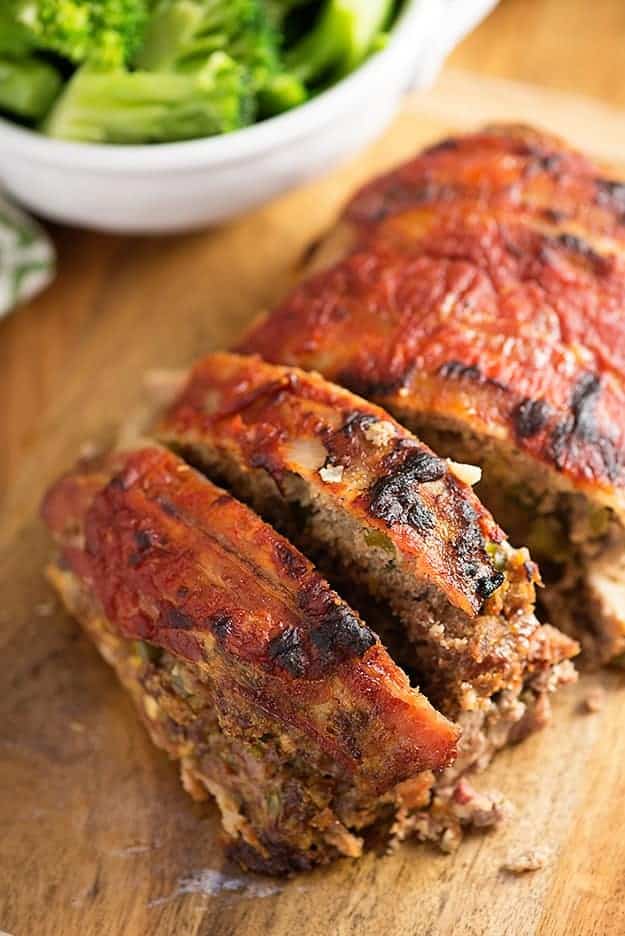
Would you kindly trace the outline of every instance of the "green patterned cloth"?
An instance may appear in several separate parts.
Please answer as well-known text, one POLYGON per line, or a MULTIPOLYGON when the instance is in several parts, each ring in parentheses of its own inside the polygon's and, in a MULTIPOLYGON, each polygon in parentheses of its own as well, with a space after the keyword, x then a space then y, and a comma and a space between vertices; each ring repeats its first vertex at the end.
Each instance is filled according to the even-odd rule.
POLYGON ((55 273, 55 256, 53 247, 48 237, 36 223, 20 210, 0 196, 0 317, 4 316, 16 305, 30 298, 50 282, 55 273))

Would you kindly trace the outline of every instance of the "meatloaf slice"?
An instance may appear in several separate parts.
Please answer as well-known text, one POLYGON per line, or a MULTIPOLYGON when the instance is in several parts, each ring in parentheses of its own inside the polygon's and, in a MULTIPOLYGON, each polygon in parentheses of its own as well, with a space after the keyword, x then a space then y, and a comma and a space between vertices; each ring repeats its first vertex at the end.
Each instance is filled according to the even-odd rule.
POLYGON ((500 127, 441 142, 394 171, 371 182, 353 197, 338 225, 317 251, 312 272, 266 320, 254 326, 239 348, 277 362, 313 369, 384 406, 441 454, 479 464, 484 469, 479 493, 517 545, 527 544, 540 565, 546 587, 538 597, 551 620, 582 642, 588 661, 605 662, 624 656, 625 646, 625 184, 605 176, 596 165, 558 140, 524 127, 500 127))
POLYGON ((283 526, 305 551, 325 557, 330 569, 351 586, 355 581, 394 612, 409 643, 401 652, 401 661, 415 670, 427 696, 474 739, 463 746, 463 770, 478 761, 482 767, 496 748, 543 723, 548 716, 547 694, 574 676, 569 659, 577 646, 554 629, 542 627, 534 615, 534 586, 538 575, 526 549, 514 549, 465 481, 472 469, 439 458, 383 410, 314 374, 266 363, 255 357, 217 352, 198 362, 177 398, 155 427, 156 436, 209 474, 218 476, 273 523, 283 526))
POLYGON ((184 786, 195 798, 216 797, 232 852, 245 866, 281 874, 362 850, 358 831, 384 819, 390 824, 397 809, 414 811, 428 802, 434 775, 453 761, 458 731, 408 681, 374 634, 317 573, 309 561, 253 513, 170 453, 153 445, 82 464, 50 488, 43 505, 43 516, 59 547, 59 558, 48 571, 51 581, 133 697, 155 743, 180 762, 184 786))

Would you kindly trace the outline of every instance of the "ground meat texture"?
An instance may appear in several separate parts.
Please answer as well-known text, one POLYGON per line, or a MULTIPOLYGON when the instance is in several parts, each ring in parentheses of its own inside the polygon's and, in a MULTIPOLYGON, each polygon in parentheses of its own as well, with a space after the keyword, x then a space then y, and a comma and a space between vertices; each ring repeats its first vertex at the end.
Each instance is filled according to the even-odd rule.
POLYGON ((368 627, 329 586, 306 558, 249 510, 170 453, 153 445, 81 465, 50 488, 42 513, 60 548, 60 559, 49 571, 53 584, 130 691, 155 742, 180 762, 184 787, 195 797, 215 796, 232 849, 244 864, 280 874, 360 851, 359 830, 383 818, 393 807, 395 785, 417 776, 433 784, 432 770, 443 770, 454 758, 458 732, 410 683, 368 627))
MULTIPOLYGON (((512 549, 490 515, 451 463, 440 457, 385 412, 326 380, 293 368, 271 365, 253 357, 217 352, 198 363, 155 428, 158 436, 210 476, 223 478, 228 486, 324 565, 324 571, 344 587, 357 582, 361 593, 352 599, 361 607, 361 594, 373 596, 393 611, 395 623, 410 639, 411 652, 401 659, 413 669, 425 691, 449 717, 457 719, 462 711, 489 707, 491 696, 503 690, 518 691, 532 670, 533 636, 541 630, 533 611, 536 571, 526 551, 512 549)), ((575 651, 570 641, 565 656, 575 651)))
MULTIPOLYGON (((478 752, 485 766, 488 745, 504 743, 498 716, 485 721, 466 746, 462 771, 445 771, 437 777, 426 770, 400 783, 379 797, 364 792, 335 761, 325 756, 312 756, 309 738, 285 731, 278 722, 255 725, 246 713, 227 705, 211 679, 191 665, 150 643, 122 638, 75 574, 54 564, 47 573, 69 611, 76 617, 131 696, 153 742, 179 764, 182 785, 197 802, 214 798, 221 812, 228 854, 245 869, 273 875, 286 875, 343 857, 359 858, 366 839, 385 840, 390 851, 408 838, 431 842, 446 853, 456 849, 465 833, 496 828, 512 814, 509 804, 498 794, 476 792, 463 775, 478 765, 478 752), (468 756, 469 746, 474 745, 474 756, 468 756)), ((500 717, 506 720, 505 706, 500 717)))

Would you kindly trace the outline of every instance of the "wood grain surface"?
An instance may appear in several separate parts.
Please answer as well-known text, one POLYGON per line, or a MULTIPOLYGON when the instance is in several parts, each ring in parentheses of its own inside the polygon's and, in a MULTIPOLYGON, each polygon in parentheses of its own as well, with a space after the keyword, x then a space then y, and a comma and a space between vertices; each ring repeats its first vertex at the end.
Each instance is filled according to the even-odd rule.
POLYGON ((449 64, 454 68, 467 69, 489 77, 504 77, 571 93, 589 95, 614 106, 625 108, 625 69, 623 65, 623 49, 625 38, 625 3, 618 0, 501 0, 492 14, 452 54, 449 64))
POLYGON ((255 312, 273 302, 294 275, 304 247, 331 223, 340 204, 355 184, 454 127, 480 123, 514 104, 514 113, 568 133, 592 150, 623 132, 625 116, 603 109, 570 100, 449 72, 434 95, 413 100, 382 141, 353 163, 245 218, 215 231, 158 239, 109 237, 59 229, 60 275, 48 293, 18 314, 0 336, 1 410, 3 415, 4 499, 0 537, 2 683, 0 687, 0 929, 16 936, 145 936, 274 936, 593 936, 625 934, 625 733, 622 729, 625 677, 614 674, 591 675, 559 698, 552 727, 502 756, 479 784, 501 790, 516 804, 516 816, 500 834, 469 838, 453 857, 408 842, 392 856, 349 861, 284 882, 246 876, 223 863, 216 810, 192 803, 180 788, 175 767, 151 746, 126 697, 77 626, 58 607, 41 575, 50 546, 37 520, 37 505, 44 486, 73 459, 84 442, 105 443, 119 420, 140 403, 145 368, 183 365, 205 350, 227 345, 255 312), (546 842, 553 854, 544 869, 518 877, 502 871, 502 865, 519 851, 546 842), (587 691, 599 684, 608 689, 603 709, 593 715, 583 712, 587 691))

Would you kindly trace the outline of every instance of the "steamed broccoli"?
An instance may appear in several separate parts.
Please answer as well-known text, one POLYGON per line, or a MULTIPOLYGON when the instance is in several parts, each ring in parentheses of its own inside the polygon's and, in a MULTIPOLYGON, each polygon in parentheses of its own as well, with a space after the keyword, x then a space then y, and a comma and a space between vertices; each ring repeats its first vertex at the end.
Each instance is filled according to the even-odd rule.
POLYGON ((286 66, 305 83, 312 84, 325 80, 337 80, 356 68, 372 49, 376 38, 393 12, 393 0, 327 0, 313 30, 304 35, 286 54, 286 66))
POLYGON ((62 78, 56 69, 49 64, 30 57, 13 60, 9 58, 0 57, 0 108, 26 120, 38 120, 46 114, 61 88, 62 78))
POLYGON ((31 42, 34 48, 55 53, 73 62, 96 61, 103 66, 115 67, 129 60, 140 44, 147 16, 146 0, 7 0, 4 18, 12 20, 22 37, 31 42))
POLYGON ((151 18, 142 47, 136 59, 137 66, 145 69, 187 72, 203 65, 216 50, 226 52, 248 71, 253 91, 257 94, 261 112, 275 113, 301 103, 306 97, 306 91, 300 80, 285 72, 280 61, 278 35, 271 24, 261 0, 160 0, 151 18))
POLYGON ((0 0, 0 108, 22 119, 38 122, 48 115, 41 129, 54 136, 77 140, 112 142, 164 142, 227 132, 301 104, 309 96, 350 71, 379 46, 398 0, 192 0, 0 0))
POLYGON ((250 96, 244 93, 244 77, 239 66, 227 55, 219 52, 212 55, 204 67, 190 73, 130 71, 106 72, 83 66, 74 75, 48 117, 44 129, 51 137, 92 142, 122 143, 169 142, 213 135, 238 129, 248 123, 250 96))

